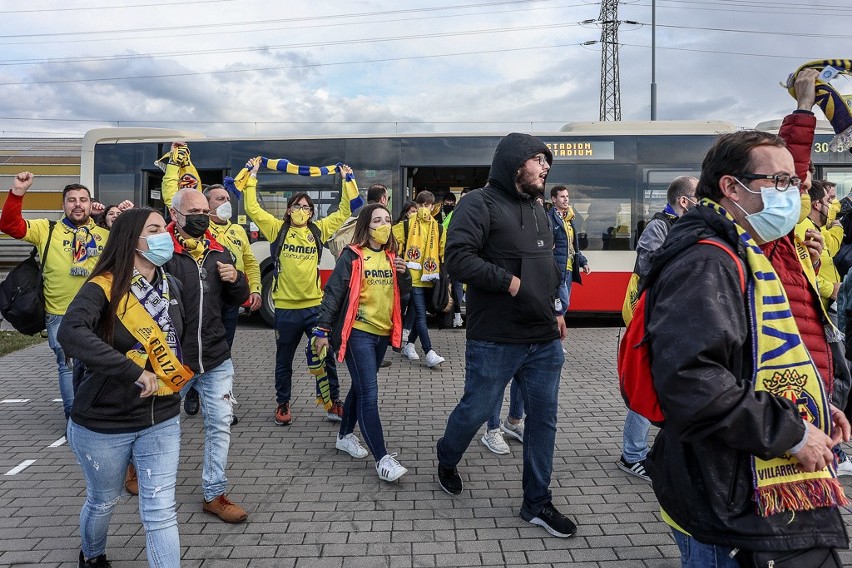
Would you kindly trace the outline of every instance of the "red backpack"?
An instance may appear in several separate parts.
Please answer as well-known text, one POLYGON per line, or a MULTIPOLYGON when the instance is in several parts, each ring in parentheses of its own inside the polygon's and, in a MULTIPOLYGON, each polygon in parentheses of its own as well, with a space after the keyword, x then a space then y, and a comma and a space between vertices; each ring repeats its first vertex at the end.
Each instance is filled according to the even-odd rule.
MULTIPOLYGON (((633 315, 620 342, 617 361, 617 370, 622 398, 629 409, 646 418, 655 426, 662 426, 665 419, 653 381, 651 370, 650 342, 646 332, 649 310, 647 303, 648 288, 646 287, 640 294, 633 311, 633 315)), ((734 260, 738 270, 742 293, 746 291, 746 279, 741 259, 726 245, 717 240, 703 239, 696 242, 716 246, 725 251, 734 260)))

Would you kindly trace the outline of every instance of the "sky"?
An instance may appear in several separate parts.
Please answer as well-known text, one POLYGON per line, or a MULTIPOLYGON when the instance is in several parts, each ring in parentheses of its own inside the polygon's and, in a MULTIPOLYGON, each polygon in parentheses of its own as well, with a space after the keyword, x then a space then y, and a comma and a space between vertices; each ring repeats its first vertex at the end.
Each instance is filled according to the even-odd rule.
MULTIPOLYGON (((589 0, 379 0, 343 1, 169 0, 37 0, 25 3, 0 0, 0 132, 4 137, 81 136, 89 129, 110 126, 148 126, 180 128, 219 137, 369 133, 555 131, 567 122, 599 120, 601 51, 600 3, 589 0)), ((812 0, 806 4, 789 0, 656 0, 656 74, 659 120, 726 120, 744 128, 782 117, 795 108, 795 102, 780 84, 802 64, 815 59, 852 57, 846 32, 852 25, 852 6, 845 0, 812 0)), ((650 112, 652 0, 628 0, 617 6, 622 120, 649 120, 650 112)), ((852 82, 841 76, 832 83, 843 93, 852 93, 852 82)))

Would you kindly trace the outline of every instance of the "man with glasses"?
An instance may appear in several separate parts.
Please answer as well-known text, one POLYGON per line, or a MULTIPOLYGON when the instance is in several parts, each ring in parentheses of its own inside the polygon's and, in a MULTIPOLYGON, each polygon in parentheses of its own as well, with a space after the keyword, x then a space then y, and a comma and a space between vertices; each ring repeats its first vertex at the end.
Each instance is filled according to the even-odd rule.
POLYGON ((190 339, 182 344, 183 361, 195 374, 183 391, 193 387, 199 391, 202 404, 205 432, 204 457, 202 474, 203 510, 229 523, 243 522, 247 517, 247 512, 226 497, 228 482, 225 472, 227 465, 234 400, 232 389, 234 370, 224 325, 221 318, 223 304, 239 306, 249 298, 249 286, 244 274, 236 269, 230 253, 209 232, 210 214, 208 202, 202 193, 194 189, 180 189, 171 200, 170 215, 173 220, 168 227, 174 242, 174 254, 164 269, 181 282, 185 311, 185 328, 190 339))
MULTIPOLYGON (((662 246, 671 227, 681 216, 697 205, 696 190, 698 179, 691 176, 679 176, 672 181, 667 190, 667 203, 664 209, 654 214, 642 233, 636 245, 637 257, 633 272, 638 276, 641 285, 641 279, 648 274, 651 262, 651 253, 662 246)), ((651 481, 645 467, 645 459, 649 451, 647 439, 651 424, 646 418, 628 409, 624 421, 622 455, 617 464, 618 468, 645 481, 651 481)))
POLYGON ((788 239, 799 217, 801 205, 793 158, 780 137, 765 132, 743 131, 721 135, 706 155, 696 193, 702 205, 679 220, 654 256, 647 280, 646 334, 654 386, 666 419, 645 462, 664 516, 680 549, 683 567, 771 566, 784 557, 796 566, 841 566, 835 549, 849 544, 838 506, 845 502, 833 469, 832 445, 850 437, 850 424, 839 410, 828 405, 828 396, 800 335, 777 271, 767 258, 774 244, 788 239))
POLYGON ((493 411, 513 376, 522 392, 527 413, 524 437, 521 519, 544 528, 555 537, 571 537, 576 531, 575 524, 553 506, 550 488, 560 379, 564 356, 561 345, 566 330, 563 317, 555 310, 560 275, 553 259, 553 237, 544 209, 533 200, 543 193, 553 154, 543 142, 526 134, 512 133, 503 138, 497 146, 486 186, 465 196, 454 210, 447 236, 445 259, 450 277, 467 284, 466 360, 464 394, 448 420, 443 437, 437 442, 438 480, 442 490, 455 496, 463 491, 463 481, 456 468, 473 438, 493 411))

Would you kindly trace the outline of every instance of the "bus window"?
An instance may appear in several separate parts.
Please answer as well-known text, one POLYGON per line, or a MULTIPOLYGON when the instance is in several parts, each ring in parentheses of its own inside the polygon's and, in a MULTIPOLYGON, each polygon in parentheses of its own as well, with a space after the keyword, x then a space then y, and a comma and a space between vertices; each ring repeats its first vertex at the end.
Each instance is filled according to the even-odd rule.
POLYGON ((852 168, 844 168, 824 167, 823 172, 823 179, 833 182, 836 184, 837 199, 842 199, 852 193, 852 168))

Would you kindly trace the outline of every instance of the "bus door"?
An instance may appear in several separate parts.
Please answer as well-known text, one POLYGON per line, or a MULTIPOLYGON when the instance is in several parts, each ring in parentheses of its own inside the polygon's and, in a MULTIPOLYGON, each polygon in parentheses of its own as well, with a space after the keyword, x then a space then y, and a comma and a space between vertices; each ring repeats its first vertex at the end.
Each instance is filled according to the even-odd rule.
MULTIPOLYGON (((151 167, 143 170, 142 198, 139 202, 158 211, 162 211, 166 219, 168 219, 168 213, 162 193, 162 185, 163 173, 159 168, 151 167)), ((230 175, 230 168, 213 168, 203 169, 199 168, 198 171, 203 185, 221 184, 224 176, 230 175)), ((238 207, 234 203, 233 213, 236 217, 238 207)))
POLYGON ((453 193, 458 198, 461 191, 466 188, 479 188, 486 185, 490 166, 486 165, 474 166, 409 166, 403 168, 403 178, 405 182, 405 190, 402 200, 413 199, 419 191, 427 190, 434 194, 437 202, 441 201, 446 194, 453 193))

